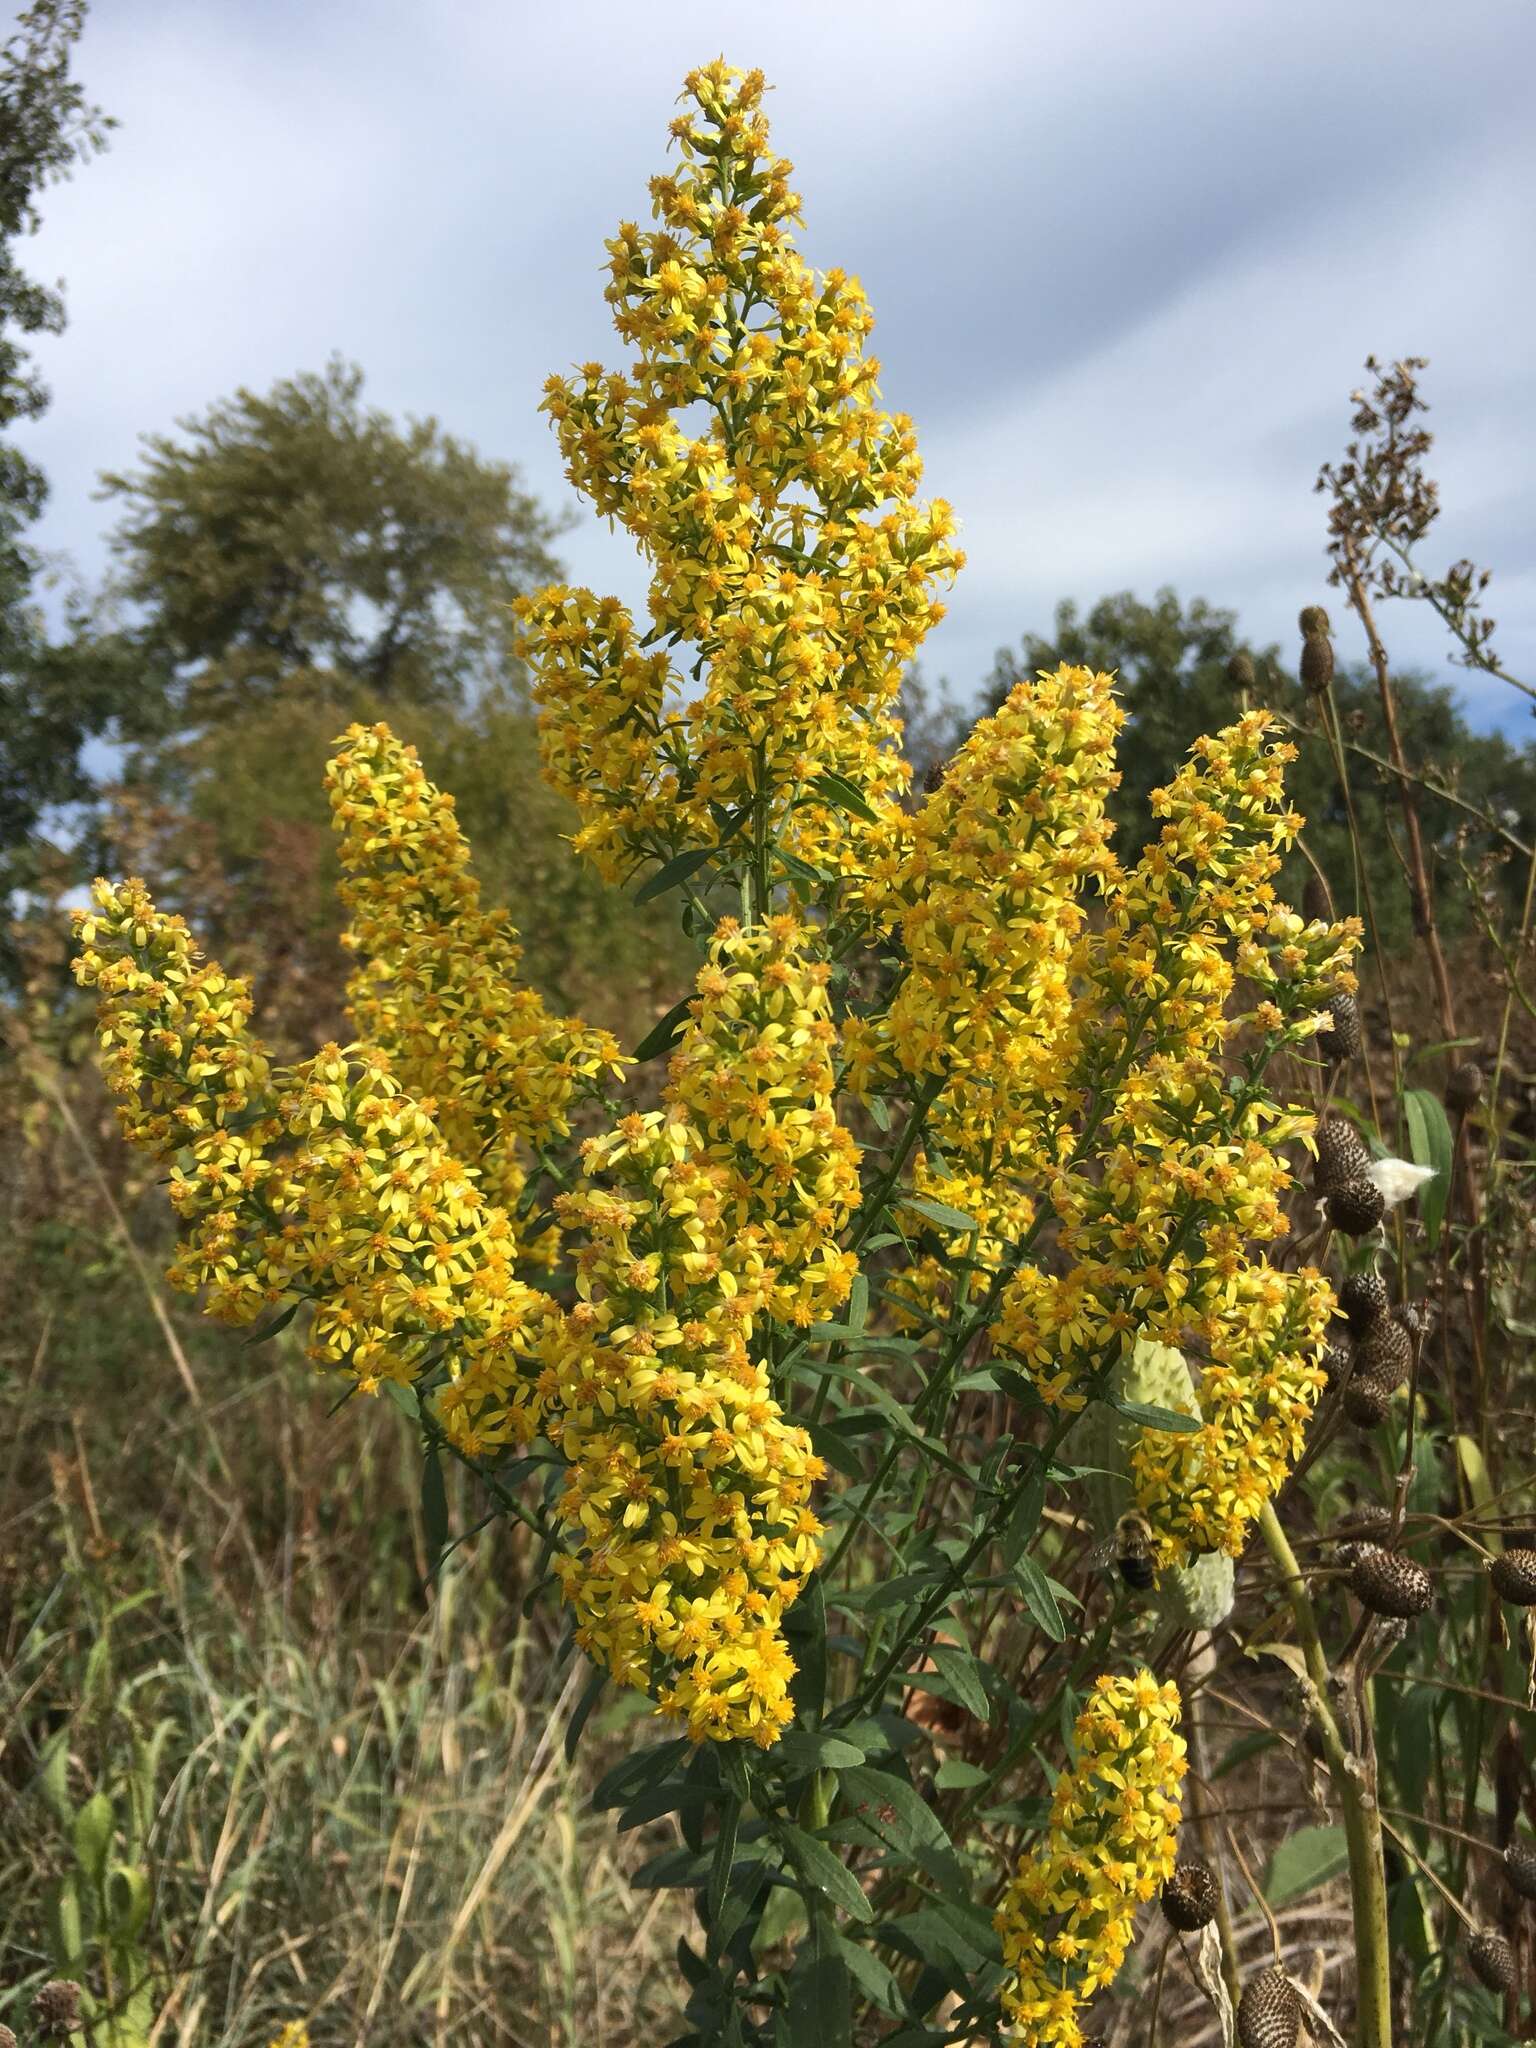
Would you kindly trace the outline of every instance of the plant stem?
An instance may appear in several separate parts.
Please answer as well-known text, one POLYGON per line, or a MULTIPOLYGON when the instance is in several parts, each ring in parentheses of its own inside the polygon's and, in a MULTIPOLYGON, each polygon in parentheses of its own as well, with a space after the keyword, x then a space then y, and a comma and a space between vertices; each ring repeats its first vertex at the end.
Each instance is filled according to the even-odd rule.
POLYGON ((1347 1750, 1328 1699, 1330 1674, 1309 1592, 1272 1503, 1266 1502, 1257 1524, 1271 1557, 1281 1573, 1316 1696, 1313 1703, 1334 1790, 1342 1811, 1348 1850, 1357 1971, 1357 2041, 1360 2048, 1392 2048, 1391 1998, 1386 1890, 1380 1813, 1368 1768, 1347 1750))

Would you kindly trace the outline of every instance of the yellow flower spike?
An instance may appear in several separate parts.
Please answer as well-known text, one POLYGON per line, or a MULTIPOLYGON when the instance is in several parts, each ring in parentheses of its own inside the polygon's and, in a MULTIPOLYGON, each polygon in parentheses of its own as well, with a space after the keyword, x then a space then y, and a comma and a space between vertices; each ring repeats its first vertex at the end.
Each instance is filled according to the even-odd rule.
POLYGON ((650 629, 641 643, 623 610, 584 592, 551 591, 519 605, 536 680, 547 766, 583 813, 578 843, 611 876, 675 844, 715 845, 719 812, 766 803, 765 827, 789 850, 830 870, 859 873, 869 821, 817 796, 826 774, 850 779, 888 827, 906 778, 892 711, 904 666, 943 609, 933 592, 961 566, 948 507, 918 501, 920 469, 910 422, 876 405, 877 365, 865 350, 873 319, 860 286, 840 270, 815 275, 798 257, 788 231, 799 210, 787 163, 770 155, 760 76, 717 64, 691 74, 672 134, 680 162, 651 186, 656 228, 625 223, 608 245, 614 329, 635 354, 623 375, 586 364, 575 379, 551 378, 544 397, 572 483, 599 512, 622 522, 651 564, 650 629), (682 643, 694 649, 703 688, 684 705, 663 656, 643 650, 682 643))
POLYGON ((1177 1685, 1160 1685, 1146 1669, 1131 1678, 1101 1676, 1075 1724, 1073 1766, 1056 1781, 1048 1827, 1039 1846, 1022 1861, 995 1915, 1008 1973, 1002 1995, 1003 2011, 1027 2048, 1081 2048, 1081 2005, 1116 1976, 1131 1942, 1137 1905, 1155 1893, 1173 1872, 1180 1815, 1179 1784, 1187 1768, 1177 1685))

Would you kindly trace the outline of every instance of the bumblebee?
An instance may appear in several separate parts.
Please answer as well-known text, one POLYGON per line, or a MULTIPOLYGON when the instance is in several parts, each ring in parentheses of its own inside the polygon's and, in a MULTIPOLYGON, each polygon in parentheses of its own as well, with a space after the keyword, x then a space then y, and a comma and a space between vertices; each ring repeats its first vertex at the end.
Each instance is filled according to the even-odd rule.
POLYGON ((1120 1517, 1113 1536, 1095 1551, 1095 1562, 1105 1565, 1113 1564, 1124 1587, 1135 1592, 1147 1592, 1155 1586, 1157 1576, 1152 1531, 1145 1517, 1133 1510, 1120 1517))

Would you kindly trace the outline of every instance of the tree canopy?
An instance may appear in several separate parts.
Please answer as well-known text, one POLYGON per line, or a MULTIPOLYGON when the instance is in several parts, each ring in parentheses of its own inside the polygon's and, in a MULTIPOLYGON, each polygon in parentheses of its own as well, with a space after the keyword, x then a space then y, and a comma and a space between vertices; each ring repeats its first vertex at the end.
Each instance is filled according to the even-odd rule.
POLYGON ((522 486, 514 465, 487 459, 429 419, 397 421, 362 402, 363 372, 335 358, 322 371, 282 380, 265 396, 243 389, 179 424, 177 433, 147 436, 139 469, 103 476, 103 491, 123 508, 114 537, 118 591, 142 613, 136 636, 153 665, 169 669, 182 719, 199 726, 300 691, 344 704, 359 689, 385 702, 460 704, 518 679, 510 609, 513 599, 559 573, 549 547, 561 527, 522 486))

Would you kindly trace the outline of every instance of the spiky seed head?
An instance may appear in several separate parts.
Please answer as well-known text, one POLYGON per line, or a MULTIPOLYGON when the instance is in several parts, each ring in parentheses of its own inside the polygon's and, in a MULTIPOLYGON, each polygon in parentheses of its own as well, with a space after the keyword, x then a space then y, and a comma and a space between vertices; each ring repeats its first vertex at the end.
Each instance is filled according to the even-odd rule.
POLYGON ((1238 650, 1229 657, 1225 667, 1225 679, 1235 693, 1253 689, 1255 681, 1255 667, 1251 655, 1244 650, 1238 650))
POLYGON ((1417 1302, 1404 1302, 1394 1305, 1391 1313, 1393 1318, 1409 1336, 1410 1340, 1427 1336, 1433 1326, 1434 1314, 1430 1302, 1425 1299, 1417 1302))
POLYGON ((1390 1412, 1393 1389, 1357 1372, 1345 1388, 1342 1404, 1346 1418, 1358 1428, 1371 1429, 1380 1426, 1390 1412))
POLYGON ((13 2031, 7 2026, 0 2024, 0 2048, 18 2048, 17 2038, 13 2031))
POLYGON ((1313 1171, 1314 1187, 1320 1195, 1329 1195, 1340 1187, 1367 1176, 1371 1161, 1369 1152, 1355 1124, 1343 1115, 1328 1115, 1318 1127, 1316 1134, 1316 1158, 1313 1171))
POLYGON ((1523 1898, 1536 1900, 1536 1848, 1523 1841, 1512 1841, 1504 1850, 1502 1859, 1505 1875, 1512 1888, 1523 1898))
POLYGON ((65 2037, 78 2029, 80 2022, 80 1987, 76 1982, 55 1979, 44 1983, 33 1998, 33 2017, 45 2036, 65 2037))
POLYGON ((1332 1024, 1317 1034, 1318 1048, 1323 1057, 1332 1062, 1340 1062, 1355 1057, 1361 1051, 1362 1037, 1357 999, 1352 993, 1342 990, 1331 997, 1327 1006, 1332 1019, 1332 1024))
POLYGON ((1284 1970, 1271 1966, 1252 1977, 1244 1987, 1238 2004, 1237 2027, 1241 2048, 1295 2048, 1299 2033, 1301 2013, 1300 2002, 1284 1970))
POLYGON ((1346 1236, 1356 1238, 1365 1236, 1380 1223, 1386 1209, 1385 1195, 1375 1181, 1362 1176, 1334 1189, 1328 1196, 1328 1218, 1333 1227, 1346 1236))
POLYGON ((1303 641, 1300 663, 1300 680, 1307 689, 1319 695, 1326 693, 1331 685, 1334 673, 1334 654, 1330 640, 1321 635, 1311 635, 1303 641))
POLYGON ((1468 1060, 1460 1063, 1449 1073, 1444 1090, 1444 1101, 1447 1108, 1456 1114, 1466 1114, 1480 1102, 1484 1088, 1484 1077, 1481 1067, 1474 1061, 1468 1060))
POLYGON ((1363 1337, 1371 1324, 1389 1308, 1389 1297, 1385 1283, 1376 1272, 1350 1274, 1343 1281, 1338 1292, 1338 1304, 1348 1323, 1351 1335, 1358 1340, 1363 1337))
POLYGON ((1494 1559, 1490 1569, 1490 1579, 1495 1589, 1504 1600, 1523 1607, 1536 1607, 1536 1550, 1524 1548, 1510 1548, 1494 1559))
POLYGON ((1301 637, 1330 636, 1331 626, 1327 612, 1322 606, 1310 605, 1303 608, 1299 615, 1298 624, 1301 637))
POLYGON ((1324 1348, 1320 1362, 1326 1377, 1326 1390, 1331 1394, 1347 1383, 1353 1368, 1353 1354, 1347 1346, 1339 1343, 1331 1343, 1324 1348))
POLYGON ((1399 1553, 1366 1545, 1356 1558, 1350 1573, 1350 1586, 1363 1607, 1376 1615, 1405 1620, 1413 1619, 1425 1612, 1433 1603, 1434 1589, 1429 1573, 1415 1561, 1399 1553))
POLYGON ((1356 1347, 1356 1372, 1393 1390, 1403 1384, 1412 1368, 1413 1339, 1395 1316, 1389 1315, 1376 1318, 1356 1347))
POLYGON ((1467 1947, 1467 1959, 1472 1972, 1485 1987, 1497 1992, 1506 1992, 1518 1989, 1518 1973, 1514 1952, 1509 1942, 1500 1934, 1485 1929, 1473 1936, 1467 1947))
POLYGON ((1207 1864, 1197 1858, 1178 1862, 1172 1877, 1165 1883, 1161 1895, 1161 1906, 1165 1918, 1172 1927, 1182 1932, 1195 1932, 1209 1924, 1215 1918, 1219 1900, 1217 1880, 1207 1864))

